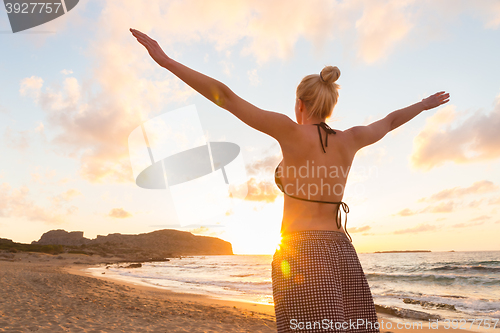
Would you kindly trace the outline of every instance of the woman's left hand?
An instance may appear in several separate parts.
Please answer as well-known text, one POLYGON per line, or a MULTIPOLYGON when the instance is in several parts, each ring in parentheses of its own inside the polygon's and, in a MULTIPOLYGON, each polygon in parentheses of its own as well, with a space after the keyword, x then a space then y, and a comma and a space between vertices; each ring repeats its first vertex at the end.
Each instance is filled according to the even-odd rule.
POLYGON ((145 46, 150 55, 160 66, 165 67, 167 62, 169 58, 164 52, 159 45, 156 40, 154 40, 147 35, 137 30, 130 28, 130 30, 133 35, 138 41, 140 43, 145 46))

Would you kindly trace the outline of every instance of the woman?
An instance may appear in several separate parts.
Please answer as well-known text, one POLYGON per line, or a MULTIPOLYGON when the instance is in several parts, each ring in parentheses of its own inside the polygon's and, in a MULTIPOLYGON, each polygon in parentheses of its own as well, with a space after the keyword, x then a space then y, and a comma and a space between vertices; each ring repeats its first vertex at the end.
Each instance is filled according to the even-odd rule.
POLYGON ((338 85, 334 82, 341 76, 338 67, 327 66, 320 73, 306 76, 298 86, 295 112, 297 123, 285 115, 260 109, 239 97, 222 83, 195 71, 169 58, 155 40, 136 30, 130 29, 133 35, 144 46, 155 61, 211 101, 230 112, 248 125, 275 138, 281 146, 283 159, 275 174, 277 184, 285 194, 284 211, 282 225, 282 241, 273 258, 272 269, 273 291, 278 332, 295 332, 303 330, 310 332, 379 332, 372 295, 354 248, 346 235, 346 226, 342 229, 340 211, 348 212, 348 206, 341 201, 349 170, 356 152, 362 148, 378 141, 390 131, 409 121, 421 112, 448 102, 449 94, 440 92, 406 108, 392 112, 384 118, 366 126, 356 126, 344 131, 330 129, 325 121, 332 113, 338 97, 338 85))

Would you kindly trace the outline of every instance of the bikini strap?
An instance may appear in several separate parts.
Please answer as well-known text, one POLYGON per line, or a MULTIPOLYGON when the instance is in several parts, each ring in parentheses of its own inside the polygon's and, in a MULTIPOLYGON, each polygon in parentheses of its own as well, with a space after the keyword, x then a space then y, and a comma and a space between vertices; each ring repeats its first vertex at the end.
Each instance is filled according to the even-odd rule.
POLYGON ((336 134, 336 131, 330 128, 325 122, 321 122, 320 124, 313 124, 317 126, 317 127, 323 151, 326 153, 325 146, 327 147, 328 145, 328 134, 336 134), (320 127, 324 129, 326 133, 325 144, 324 146, 323 144, 322 135, 320 129, 320 127))
MULTIPOLYGON (((348 205, 344 202, 330 202, 315 200, 310 200, 290 195, 285 192, 283 187, 277 186, 284 194, 288 196, 299 200, 312 202, 332 204, 338 204, 337 208, 337 212, 335 217, 336 219, 336 224, 339 229, 342 229, 342 221, 340 207, 344 210, 345 215, 345 219, 344 228, 346 234, 349 238, 352 243, 352 239, 347 230, 347 213, 349 213, 349 209, 348 205)), ((326 153, 325 146, 328 147, 328 134, 336 134, 336 130, 331 129, 326 123, 322 122, 320 124, 316 124, 320 138, 320 140, 324 153, 326 153), (325 145, 323 145, 323 142, 320 127, 324 129, 326 133, 325 145)), ((277 179, 276 174, 278 170, 279 164, 275 171, 275 180, 277 179)))
POLYGON ((334 204, 338 204, 337 209, 336 220, 336 224, 339 229, 342 229, 342 221, 340 207, 344 210, 345 216, 344 230, 346 234, 349 238, 352 243, 352 239, 347 230, 347 215, 350 211, 348 205, 344 202, 331 202, 315 200, 310 200, 302 198, 287 194, 284 190, 285 189, 280 189, 282 190, 284 194, 288 195, 288 196, 299 200, 313 202, 321 203, 334 204))

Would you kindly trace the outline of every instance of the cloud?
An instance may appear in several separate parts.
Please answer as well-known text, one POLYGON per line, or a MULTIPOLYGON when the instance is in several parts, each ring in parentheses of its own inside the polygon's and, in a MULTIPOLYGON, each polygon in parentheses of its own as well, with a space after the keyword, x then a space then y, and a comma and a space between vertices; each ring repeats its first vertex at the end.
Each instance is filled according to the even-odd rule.
POLYGON ((108 215, 110 217, 123 219, 124 218, 128 218, 132 216, 132 214, 126 211, 122 208, 115 208, 111 210, 108 215))
POLYGON ((351 233, 357 233, 367 231, 371 229, 371 226, 363 226, 361 227, 353 227, 348 229, 348 232, 351 233))
POLYGON ((252 69, 254 70, 248 70, 247 73, 249 80, 251 85, 256 86, 257 86, 260 84, 260 80, 256 69, 252 69))
POLYGON ((234 64, 231 62, 227 60, 222 60, 218 62, 221 65, 223 73, 227 76, 230 77, 232 76, 232 72, 234 69, 234 64))
POLYGON ((479 221, 486 220, 491 218, 491 216, 483 215, 478 217, 468 220, 472 222, 476 221, 479 221))
POLYGON ((460 198, 468 195, 485 193, 497 191, 500 188, 492 182, 487 180, 480 181, 474 182, 471 186, 463 188, 464 187, 455 187, 450 189, 446 189, 432 195, 428 198, 423 198, 419 199, 419 202, 425 202, 423 201, 432 202, 455 198, 460 198))
POLYGON ((68 75, 73 73, 73 72, 72 70, 68 70, 64 69, 59 73, 65 74, 63 75, 68 75))
POLYGON ((448 213, 453 211, 454 207, 454 201, 450 201, 446 203, 440 203, 436 205, 430 205, 424 208, 417 211, 406 208, 400 211, 395 214, 392 214, 392 216, 404 216, 402 217, 410 216, 423 213, 448 213))
POLYGON ((291 57, 299 40, 304 39, 311 42, 318 51, 327 43, 339 40, 345 49, 353 50, 362 61, 372 63, 385 58, 403 41, 411 38, 410 42, 414 43, 416 39, 429 41, 428 32, 437 33, 445 29, 443 21, 458 18, 463 14, 475 16, 484 22, 486 28, 496 28, 500 21, 500 11, 495 1, 462 1, 458 0, 442 1, 438 4, 434 1, 396 0, 306 1, 296 0, 276 0, 271 2, 264 0, 219 1, 209 2, 196 0, 162 2, 152 1, 148 9, 127 1, 121 1, 119 6, 111 4, 107 6, 109 10, 115 9, 125 22, 133 22, 148 16, 149 21, 144 23, 147 28, 154 26, 159 33, 168 36, 168 42, 197 42, 201 41, 213 43, 218 51, 223 51, 244 41, 246 46, 242 50, 242 55, 253 55, 258 62, 262 63, 275 59, 286 59, 291 57))
POLYGON ((247 175, 251 176, 264 174, 265 175, 273 175, 277 166, 280 162, 282 158, 281 153, 276 155, 267 155, 263 158, 249 163, 245 165, 247 175))
POLYGON ((275 184, 271 182, 265 181, 257 181, 253 176, 247 183, 248 193, 245 200, 254 201, 274 202, 278 195, 281 193, 275 184))
POLYGON ((67 216, 73 214, 78 208, 74 206, 68 208, 63 212, 59 212, 61 208, 54 205, 48 209, 37 205, 36 203, 29 199, 29 188, 25 186, 22 186, 18 189, 12 189, 8 183, 2 183, 0 186, 0 217, 9 218, 25 218, 30 221, 40 221, 49 224, 55 224, 57 225, 65 223, 67 216))
MULTIPOLYGON (((289 59, 293 54, 297 43, 302 39, 309 40, 318 51, 332 40, 340 39, 346 48, 350 48, 354 39, 355 51, 359 58, 366 62, 372 63, 387 56, 422 21, 426 21, 428 12, 434 12, 436 7, 433 2, 417 2, 413 0, 356 0, 343 2, 315 0, 305 2, 300 0, 278 0, 270 2, 263 0, 243 0, 239 1, 225 0, 209 2, 199 0, 165 1, 149 1, 146 7, 133 0, 107 3, 102 8, 107 26, 109 41, 113 41, 120 34, 131 26, 147 33, 153 33, 153 37, 161 36, 160 45, 171 46, 177 43, 197 43, 202 42, 211 44, 220 52, 224 52, 245 41, 240 54, 252 56, 261 64, 274 59, 289 59)), ((450 15, 448 8, 442 6, 440 15, 450 15)))
POLYGON ((47 184, 46 180, 49 180, 53 178, 57 175, 57 171, 53 169, 50 169, 46 170, 44 174, 42 176, 42 172, 39 171, 40 167, 41 166, 35 166, 35 171, 30 173, 32 182, 43 184, 47 184))
POLYGON ((394 231, 394 234, 416 233, 432 231, 436 230, 437 228, 436 226, 427 224, 420 224, 412 228, 403 229, 394 231))
MULTIPOLYGON (((470 195, 488 193, 497 191, 499 187, 492 182, 487 180, 482 180, 473 183, 471 186, 465 187, 456 187, 442 190, 428 197, 421 198, 416 202, 429 202, 434 203, 439 201, 460 198, 470 195)), ((442 202, 428 206, 420 210, 413 210, 406 208, 392 215, 409 216, 421 213, 443 213, 452 212, 455 206, 453 201, 451 200, 446 203, 442 202)), ((469 207, 476 208, 482 203, 483 199, 470 201, 467 205, 469 207)), ((500 203, 500 196, 495 202, 495 199, 490 199, 488 204, 500 203)))
POLYGON ((500 2, 493 0, 487 1, 472 1, 473 4, 472 9, 476 15, 480 17, 480 18, 484 23, 484 27, 488 29, 497 29, 500 25, 500 2))
POLYGON ((199 235, 215 237, 220 236, 220 234, 224 232, 225 231, 219 232, 215 231, 211 231, 208 227, 202 226, 200 227, 188 230, 188 231, 195 235, 199 235))
POLYGON ((491 198, 488 202, 489 205, 499 205, 500 203, 500 195, 499 197, 493 198, 491 198))
POLYGON ((30 142, 30 130, 16 131, 12 130, 9 126, 7 126, 4 133, 4 141, 6 146, 18 150, 23 151, 29 148, 30 142))
POLYGON ((478 110, 467 118, 459 117, 451 104, 440 109, 433 115, 427 119, 425 127, 414 139, 412 153, 410 157, 412 168, 428 171, 447 162, 462 163, 470 163, 496 159, 500 157, 500 122, 500 96, 498 96, 493 110, 488 113, 478 110))
POLYGON ((460 223, 452 225, 453 228, 460 228, 471 227, 480 225, 484 224, 484 221, 478 221, 474 222, 460 223))
POLYGON ((409 0, 404 1, 398 0, 391 1, 381 0, 372 0, 363 2, 364 5, 362 17, 357 20, 355 25, 358 33, 358 39, 357 44, 358 52, 358 56, 367 63, 373 63, 385 57, 391 52, 395 45, 406 37, 415 24, 411 15, 411 11, 407 8, 415 1, 409 0))
POLYGON ((483 201, 483 199, 478 199, 480 200, 474 200, 468 203, 467 206, 473 208, 477 208, 483 201))
POLYGON ((447 213, 452 212, 454 207, 454 202, 450 201, 446 203, 442 202, 436 205, 431 205, 425 208, 418 213, 428 213, 426 212, 434 213, 447 213))
POLYGON ((133 180, 128 153, 128 135, 150 114, 158 113, 163 105, 173 101, 184 101, 188 95, 185 87, 179 89, 180 83, 173 78, 148 80, 141 77, 148 66, 142 64, 148 60, 145 56, 140 62, 138 53, 144 56, 142 48, 132 49, 130 43, 137 43, 133 39, 128 43, 124 41, 102 41, 100 37, 95 43, 101 41, 104 46, 92 45, 96 61, 95 67, 88 72, 92 75, 83 86, 76 78, 68 77, 64 79, 62 88, 45 87, 43 79, 34 76, 21 80, 20 94, 31 98, 40 105, 47 119, 43 127, 59 132, 50 143, 58 147, 63 155, 80 160, 80 174, 84 179, 95 183, 107 181, 122 182, 129 182, 133 180))
POLYGON ((50 199, 55 206, 59 207, 63 204, 69 202, 74 198, 83 194, 79 191, 75 189, 70 189, 60 195, 54 196, 50 199))
POLYGON ((409 216, 417 214, 417 212, 415 212, 409 209, 410 208, 406 208, 402 210, 395 214, 392 215, 406 216, 409 216))
POLYGON ((32 97, 37 103, 40 93, 40 92, 44 82, 42 78, 35 76, 30 76, 32 77, 22 79, 20 83, 20 87, 19 92, 21 96, 28 96, 32 97))

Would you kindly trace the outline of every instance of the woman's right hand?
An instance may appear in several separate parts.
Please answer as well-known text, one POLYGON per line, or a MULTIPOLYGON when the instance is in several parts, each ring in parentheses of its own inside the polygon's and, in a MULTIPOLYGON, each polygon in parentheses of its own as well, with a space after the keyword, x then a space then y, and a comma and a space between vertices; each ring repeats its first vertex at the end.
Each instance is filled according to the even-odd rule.
POLYGON ((427 98, 421 100, 424 107, 424 110, 428 110, 439 106, 448 102, 449 100, 449 93, 446 93, 443 91, 432 95, 427 98))

